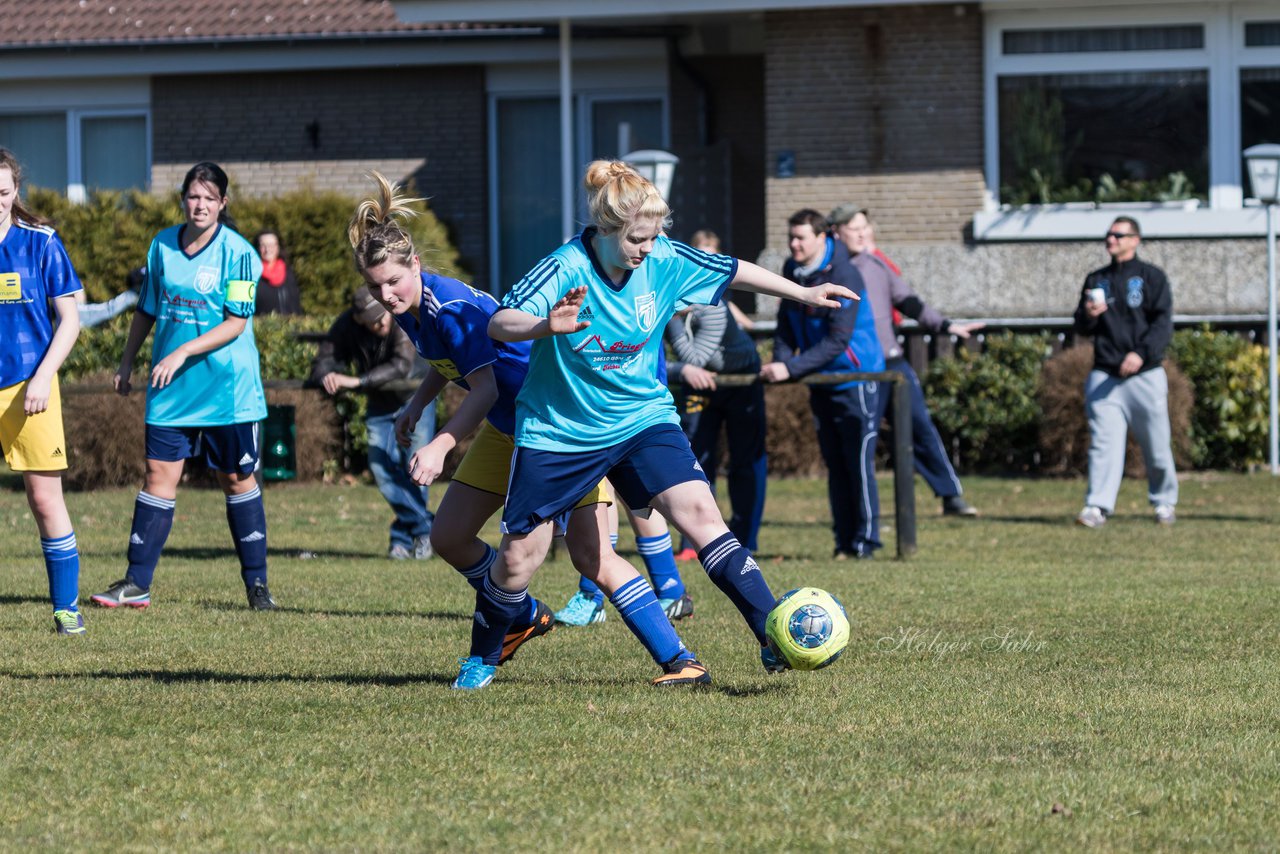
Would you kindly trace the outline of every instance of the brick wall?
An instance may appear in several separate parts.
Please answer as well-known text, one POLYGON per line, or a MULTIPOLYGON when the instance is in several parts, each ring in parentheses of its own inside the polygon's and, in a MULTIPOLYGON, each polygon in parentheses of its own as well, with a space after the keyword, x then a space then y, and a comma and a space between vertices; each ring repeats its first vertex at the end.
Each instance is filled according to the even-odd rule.
POLYGON ((959 243, 971 218, 983 205, 983 134, 982 23, 979 5, 973 3, 939 6, 911 6, 845 10, 805 10, 766 14, 766 233, 769 247, 785 247, 786 217, 802 206, 826 211, 839 202, 852 200, 872 209, 885 239, 898 243, 959 243), (791 178, 776 178, 777 159, 784 150, 795 154, 796 174, 791 178))
POLYGON ((396 180, 414 179, 418 191, 431 197, 431 207, 449 228, 465 265, 482 287, 488 284, 486 106, 483 68, 470 66, 153 78, 152 87, 153 188, 163 193, 177 186, 186 170, 198 160, 214 160, 227 169, 239 192, 258 195, 278 193, 305 184, 352 194, 364 193, 369 186, 363 173, 376 168, 396 180))

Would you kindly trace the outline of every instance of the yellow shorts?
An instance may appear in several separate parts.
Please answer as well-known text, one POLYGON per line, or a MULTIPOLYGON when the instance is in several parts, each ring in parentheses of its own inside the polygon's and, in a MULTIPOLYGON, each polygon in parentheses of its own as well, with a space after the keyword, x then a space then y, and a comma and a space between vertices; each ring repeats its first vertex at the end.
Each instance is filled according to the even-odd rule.
MULTIPOLYGON (((454 480, 478 490, 505 497, 510 476, 511 462, 515 447, 514 438, 501 432, 485 421, 475 437, 462 461, 453 476, 454 480)), ((575 506, 582 507, 599 503, 612 504, 614 499, 606 481, 602 481, 575 506)))
POLYGON ((52 384, 47 408, 44 412, 31 416, 24 414, 24 405, 27 381, 0 389, 0 442, 6 460, 13 471, 60 471, 68 468, 58 380, 55 374, 52 384))

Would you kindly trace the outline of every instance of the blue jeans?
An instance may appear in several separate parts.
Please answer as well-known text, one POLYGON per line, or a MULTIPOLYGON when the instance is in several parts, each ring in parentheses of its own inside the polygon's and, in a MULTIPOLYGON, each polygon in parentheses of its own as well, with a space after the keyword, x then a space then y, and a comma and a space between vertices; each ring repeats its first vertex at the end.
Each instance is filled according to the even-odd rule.
MULTIPOLYGON (((919 379, 906 359, 895 359, 888 362, 885 370, 898 372, 905 376, 910 388, 912 432, 915 468, 939 498, 955 497, 962 493, 961 483, 951 463, 945 446, 931 418, 919 379)), ((877 426, 892 404, 893 390, 892 385, 886 383, 881 390, 877 416, 877 426)))
POLYGON ((366 421, 369 441, 368 464, 381 493, 396 514, 390 528, 390 542, 392 546, 399 544, 412 550, 415 537, 429 535, 435 517, 428 508, 428 489, 414 484, 407 471, 407 464, 412 454, 432 439, 435 428, 435 407, 428 405, 419 421, 408 449, 402 448, 395 440, 394 424, 397 413, 369 416, 366 421))

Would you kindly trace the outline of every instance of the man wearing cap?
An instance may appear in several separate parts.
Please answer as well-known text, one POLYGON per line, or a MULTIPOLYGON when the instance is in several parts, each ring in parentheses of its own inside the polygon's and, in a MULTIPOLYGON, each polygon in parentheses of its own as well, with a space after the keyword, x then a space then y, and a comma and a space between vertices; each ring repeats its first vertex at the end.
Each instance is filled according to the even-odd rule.
MULTIPOLYGON (((925 329, 935 333, 949 334, 965 339, 984 325, 955 323, 924 303, 903 279, 895 266, 875 248, 874 229, 866 209, 852 203, 845 203, 832 210, 830 219, 835 235, 848 249, 853 264, 863 277, 875 320, 877 337, 883 350, 887 369, 902 374, 910 385, 913 441, 915 467, 940 499, 944 515, 974 517, 978 512, 962 498, 962 487, 937 430, 931 419, 918 377, 906 359, 898 341, 892 318, 893 309, 915 320, 925 329)), ((886 390, 880 396, 879 418, 883 416, 892 395, 886 390)))
POLYGON ((363 389, 367 400, 368 463, 379 489, 396 515, 390 527, 389 559, 425 559, 433 556, 429 537, 434 517, 428 508, 427 488, 416 485, 408 475, 405 465, 411 454, 431 439, 435 425, 435 408, 428 407, 419 420, 410 449, 402 449, 395 440, 394 422, 400 408, 413 395, 413 388, 396 391, 381 388, 392 381, 420 377, 424 370, 410 339, 365 286, 354 291, 351 307, 338 316, 320 346, 312 366, 311 381, 322 386, 329 395, 336 395, 342 390, 363 389))

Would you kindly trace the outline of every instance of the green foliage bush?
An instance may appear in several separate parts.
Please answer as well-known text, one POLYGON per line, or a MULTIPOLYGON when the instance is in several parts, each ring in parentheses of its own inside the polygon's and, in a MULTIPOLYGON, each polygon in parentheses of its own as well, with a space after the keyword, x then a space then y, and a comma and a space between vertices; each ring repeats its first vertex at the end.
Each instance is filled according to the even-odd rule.
POLYGON ((980 354, 958 349, 955 358, 934 360, 930 365, 923 382, 933 419, 944 441, 966 469, 978 471, 1027 471, 1035 465, 1038 430, 1041 414, 1037 399, 1037 389, 1042 365, 1049 351, 1047 336, 1003 334, 987 336, 985 353, 980 354))
POLYGON ((1192 418, 1192 459, 1197 468, 1222 468, 1243 469, 1263 462, 1268 432, 1268 395, 1267 358, 1265 348, 1233 333, 1211 331, 1205 328, 1175 332, 1169 352, 1194 386, 1195 402, 1192 418))
MULTIPOLYGON (((159 196, 139 191, 94 191, 85 204, 73 204, 61 193, 32 187, 27 195, 30 208, 53 221, 83 282, 89 302, 101 302, 123 290, 128 272, 145 263, 147 249, 158 230, 183 221, 177 194, 159 196)), ((231 187, 229 211, 239 231, 249 239, 266 228, 277 232, 298 279, 305 312, 333 316, 347 306, 349 295, 358 283, 346 234, 347 224, 358 200, 335 192, 303 189, 272 197, 240 197, 231 187)), ((420 213, 407 223, 425 265, 465 280, 468 274, 458 268, 458 251, 449 242, 446 228, 422 202, 412 207, 420 213)))

